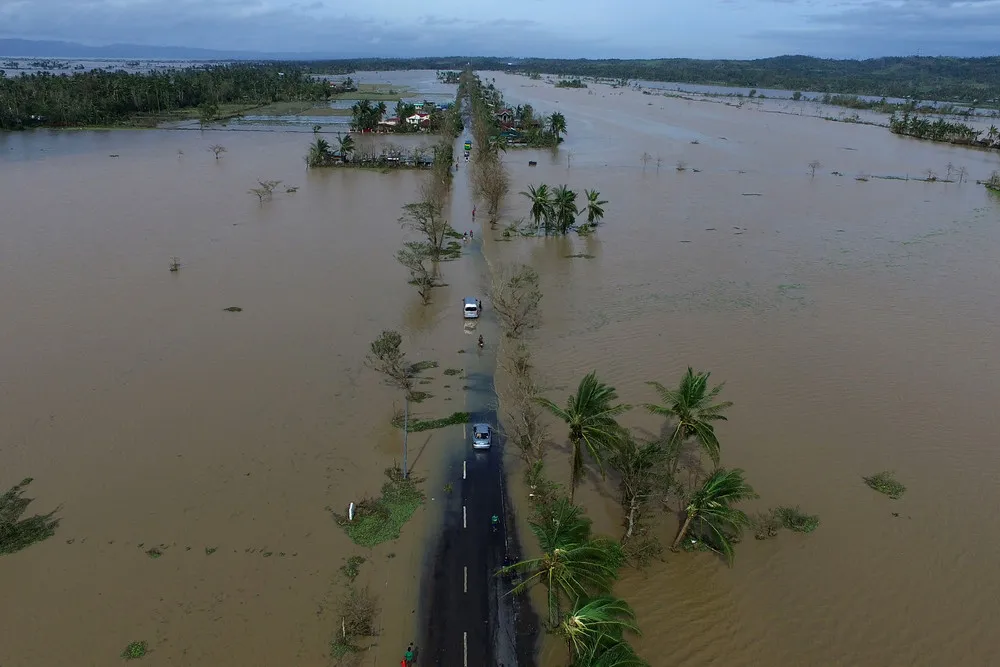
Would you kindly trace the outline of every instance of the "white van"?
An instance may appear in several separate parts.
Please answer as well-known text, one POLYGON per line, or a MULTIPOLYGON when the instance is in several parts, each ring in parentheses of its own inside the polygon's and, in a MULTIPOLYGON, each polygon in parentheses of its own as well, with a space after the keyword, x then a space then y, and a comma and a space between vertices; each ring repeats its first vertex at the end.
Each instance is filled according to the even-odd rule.
POLYGON ((466 297, 463 301, 463 315, 464 319, 475 319, 479 318, 482 308, 481 303, 478 299, 471 297, 466 297))

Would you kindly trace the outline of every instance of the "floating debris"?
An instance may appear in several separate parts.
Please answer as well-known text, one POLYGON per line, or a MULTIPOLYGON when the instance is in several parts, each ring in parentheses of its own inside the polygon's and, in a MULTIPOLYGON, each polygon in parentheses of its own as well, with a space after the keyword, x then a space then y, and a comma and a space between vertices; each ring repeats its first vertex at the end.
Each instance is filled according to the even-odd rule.
POLYGON ((224 311, 229 312, 242 312, 243 310, 241 307, 237 306, 232 306, 225 308, 224 311))

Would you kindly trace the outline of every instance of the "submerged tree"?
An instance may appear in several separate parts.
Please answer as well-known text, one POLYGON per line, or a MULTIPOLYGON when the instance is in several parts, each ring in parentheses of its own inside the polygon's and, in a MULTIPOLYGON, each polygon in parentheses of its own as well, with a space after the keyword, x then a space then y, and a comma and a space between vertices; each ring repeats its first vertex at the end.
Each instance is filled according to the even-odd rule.
POLYGON ((550 132, 555 136, 557 144, 560 140, 560 134, 566 133, 567 126, 565 116, 559 112, 554 112, 549 116, 548 123, 550 132))
POLYGON ((537 326, 539 318, 539 305, 542 295, 539 285, 539 275, 532 267, 522 264, 502 266, 493 279, 490 291, 492 305, 500 319, 506 336, 510 338, 518 338, 527 330, 537 326))
POLYGON ((607 463, 620 474, 619 497, 624 516, 623 521, 625 531, 621 542, 626 543, 635 536, 652 497, 657 491, 668 486, 667 460, 668 456, 667 450, 658 442, 639 443, 629 434, 625 434, 613 450, 607 463))
POLYGON ((601 596, 593 598, 577 600, 572 610, 562 619, 555 632, 566 642, 569 655, 574 665, 591 666, 597 664, 627 666, 645 665, 637 658, 623 639, 625 632, 640 634, 635 621, 635 613, 625 601, 611 596, 601 596))
POLYGON ((695 534, 706 545, 725 556, 731 567, 734 559, 733 538, 739 535, 743 528, 751 525, 751 520, 745 512, 732 506, 737 503, 759 497, 744 479, 744 471, 740 469, 727 470, 719 467, 712 474, 692 496, 687 505, 685 519, 673 544, 674 549, 690 534, 695 534))
POLYGON ((597 226, 603 218, 605 214, 603 206, 609 202, 600 199, 600 192, 593 190, 586 190, 585 188, 584 192, 587 199, 586 209, 588 225, 597 226))
POLYGON ((210 145, 209 150, 213 152, 216 160, 220 159, 221 155, 227 151, 226 147, 219 144, 215 144, 211 146, 210 145))
POLYGON ((598 380, 595 372, 591 372, 580 381, 577 392, 569 397, 565 408, 560 407, 547 398, 539 397, 535 400, 551 413, 565 422, 569 428, 568 436, 572 447, 571 462, 571 502, 581 478, 584 464, 584 449, 590 455, 604 476, 603 456, 614 448, 622 435, 622 428, 615 418, 630 409, 629 405, 615 403, 618 397, 614 388, 598 380))
POLYGON ((412 377, 402 347, 402 336, 394 330, 384 330, 370 345, 370 349, 364 360, 365 366, 385 376, 386 383, 405 391, 408 397, 412 392, 412 377))
POLYGON ((424 201, 407 204, 402 207, 404 212, 399 221, 401 226, 417 233, 425 239, 431 259, 438 260, 442 255, 447 232, 450 228, 443 215, 443 203, 425 195, 424 201))
POLYGON ((404 247, 397 251, 395 257, 399 263, 405 267, 410 273, 410 284, 415 286, 424 305, 430 303, 431 291, 435 285, 433 270, 427 264, 431 258, 431 254, 426 243, 420 242, 406 242, 404 247))
POLYGON ((0 496, 0 555, 15 553, 52 536, 61 521, 53 518, 57 510, 44 515, 33 515, 27 518, 22 518, 33 499, 23 497, 24 489, 32 482, 32 478, 26 478, 0 496))
POLYGON ((521 194, 529 199, 531 203, 530 216, 537 227, 544 225, 547 232, 553 213, 553 208, 552 195, 547 184, 541 184, 538 186, 529 185, 527 191, 522 191, 521 194))

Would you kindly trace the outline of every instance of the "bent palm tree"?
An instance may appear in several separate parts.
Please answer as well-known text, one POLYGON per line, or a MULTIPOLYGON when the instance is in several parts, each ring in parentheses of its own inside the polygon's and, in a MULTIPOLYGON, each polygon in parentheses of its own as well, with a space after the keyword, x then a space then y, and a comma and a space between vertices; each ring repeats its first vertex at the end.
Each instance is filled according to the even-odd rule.
POLYGON ((587 451, 597 464, 604 476, 602 453, 615 446, 623 430, 614 418, 630 409, 629 405, 612 403, 618 398, 614 388, 599 381, 594 370, 581 380, 576 394, 569 397, 565 408, 561 408, 549 399, 542 397, 534 398, 538 403, 569 426, 569 437, 572 447, 571 476, 571 502, 575 497, 575 490, 579 482, 583 467, 583 449, 587 451))
POLYGON ((583 190, 587 199, 586 210, 588 223, 595 226, 602 220, 605 214, 603 205, 609 203, 605 200, 599 200, 600 194, 597 190, 583 190))
POLYGON ((355 145, 353 138, 350 134, 346 134, 346 135, 338 137, 339 149, 342 157, 346 160, 348 154, 354 151, 355 145))
POLYGON ((556 631, 566 642, 573 664, 590 665, 596 656, 621 643, 625 631, 640 634, 635 622, 635 613, 625 601, 611 596, 601 596, 587 600, 577 600, 573 610, 563 618, 556 631))
POLYGON ((610 643, 606 648, 600 647, 585 665, 585 667, 649 667, 649 663, 637 656, 631 646, 624 641, 620 641, 616 643, 610 643))
POLYGON ((732 544, 733 533, 738 534, 751 523, 746 513, 732 507, 734 503, 759 497, 744 479, 744 471, 738 468, 730 470, 719 468, 706 480, 700 489, 693 494, 686 508, 687 516, 672 546, 676 548, 695 526, 701 535, 707 535, 709 539, 708 546, 724 554, 731 567, 734 559, 732 544))
POLYGON ((573 602, 591 593, 603 593, 608 591, 615 580, 624 558, 619 544, 604 537, 580 543, 568 543, 546 552, 540 557, 519 562, 501 569, 500 574, 515 572, 527 574, 525 578, 510 591, 514 594, 519 594, 539 583, 543 583, 547 590, 547 606, 550 627, 555 627, 559 622, 562 599, 573 602))
POLYGON ((553 217, 560 233, 565 234, 574 224, 579 211, 576 202, 577 193, 569 188, 565 185, 560 185, 553 190, 552 206, 553 212, 553 217))
POLYGON ((550 552, 570 544, 583 544, 590 540, 592 520, 584 515, 583 508, 574 504, 566 497, 560 497, 539 510, 537 517, 529 522, 530 528, 536 537, 543 552, 550 552))
POLYGON ((542 184, 538 186, 528 185, 528 191, 519 193, 531 200, 530 216, 534 221, 537 228, 543 220, 547 230, 552 214, 552 203, 550 190, 546 184, 542 184))
POLYGON ((612 468, 618 471, 620 476, 620 501, 624 515, 625 532, 622 538, 622 543, 626 543, 634 534, 639 525, 653 491, 670 478, 666 475, 667 452, 658 442, 638 443, 630 434, 626 434, 620 441, 608 461, 612 468))
POLYGON ((664 405, 644 404, 650 412, 676 421, 676 425, 668 441, 668 447, 675 459, 680 446, 688 437, 695 437, 717 467, 720 459, 720 446, 712 422, 719 420, 726 421, 723 411, 733 404, 729 401, 713 404, 714 400, 724 387, 724 383, 709 389, 708 384, 710 372, 696 373, 689 366, 677 389, 669 389, 657 382, 646 382, 656 389, 664 405))

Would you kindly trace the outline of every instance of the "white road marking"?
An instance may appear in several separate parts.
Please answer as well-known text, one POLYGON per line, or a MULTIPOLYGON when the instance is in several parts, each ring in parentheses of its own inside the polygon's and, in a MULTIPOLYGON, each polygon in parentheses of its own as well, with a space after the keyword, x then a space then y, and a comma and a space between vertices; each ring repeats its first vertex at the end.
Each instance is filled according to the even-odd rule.
POLYGON ((467 528, 467 519, 466 506, 463 505, 463 528, 467 528))
POLYGON ((467 472, 467 461, 463 460, 463 480, 467 479, 466 478, 467 472))
POLYGON ((467 425, 465 424, 463 424, 463 440, 466 439, 467 439, 467 425))
POLYGON ((463 663, 464 667, 468 667, 468 659, 467 632, 463 632, 463 663))
POLYGON ((467 566, 464 566, 463 571, 464 569, 464 581, 463 592, 467 593, 468 589, 468 575, 467 566))

